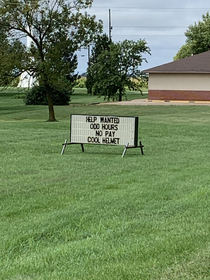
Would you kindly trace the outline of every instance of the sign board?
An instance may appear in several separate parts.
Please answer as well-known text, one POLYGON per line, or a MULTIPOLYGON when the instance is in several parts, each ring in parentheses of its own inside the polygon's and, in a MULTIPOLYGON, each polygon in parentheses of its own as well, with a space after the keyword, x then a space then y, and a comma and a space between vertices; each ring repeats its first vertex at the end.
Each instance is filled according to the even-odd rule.
POLYGON ((70 131, 70 143, 96 144, 115 145, 120 145, 124 146, 129 143, 129 147, 136 147, 138 140, 138 117, 127 117, 107 116, 83 115, 71 114, 70 131))

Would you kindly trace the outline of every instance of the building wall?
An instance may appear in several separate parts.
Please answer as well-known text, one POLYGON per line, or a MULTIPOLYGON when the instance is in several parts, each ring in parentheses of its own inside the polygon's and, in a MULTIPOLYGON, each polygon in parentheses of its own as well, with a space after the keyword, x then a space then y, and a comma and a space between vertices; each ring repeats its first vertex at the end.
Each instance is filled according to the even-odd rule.
POLYGON ((150 100, 184 100, 205 101, 210 101, 210 74, 149 74, 149 88, 148 92, 150 100))
POLYGON ((149 90, 148 93, 148 99, 151 100, 179 100, 198 101, 210 101, 210 91, 197 91, 175 90, 149 90))

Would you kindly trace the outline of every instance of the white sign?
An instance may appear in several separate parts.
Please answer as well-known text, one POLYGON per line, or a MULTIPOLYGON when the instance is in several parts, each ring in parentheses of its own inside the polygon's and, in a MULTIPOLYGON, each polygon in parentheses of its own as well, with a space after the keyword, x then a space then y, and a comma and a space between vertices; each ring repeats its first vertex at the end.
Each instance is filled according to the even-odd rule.
POLYGON ((128 117, 106 116, 82 115, 71 115, 71 119, 70 140, 71 143, 81 143, 98 144, 119 145, 126 146, 129 142, 129 146, 137 147, 138 138, 138 117, 128 117))

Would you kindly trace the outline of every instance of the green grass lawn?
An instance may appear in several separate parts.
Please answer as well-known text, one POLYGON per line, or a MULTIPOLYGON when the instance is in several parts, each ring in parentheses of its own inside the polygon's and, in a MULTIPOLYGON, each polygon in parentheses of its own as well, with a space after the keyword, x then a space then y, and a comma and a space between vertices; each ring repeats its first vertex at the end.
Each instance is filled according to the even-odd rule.
POLYGON ((20 280, 24 279, 43 280, 110 280, 181 279, 185 280, 210 279, 210 162, 209 157, 210 151, 209 138, 210 106, 127 106, 105 105, 87 105, 95 102, 92 97, 81 95, 81 100, 76 96, 74 106, 56 106, 55 111, 58 122, 52 123, 47 122, 48 110, 46 106, 25 106, 21 99, 12 98, 16 93, 0 93, 0 273, 0 279, 20 280), (86 151, 82 153, 80 145, 67 146, 63 156, 60 155, 63 141, 69 137, 69 114, 84 114, 128 116, 139 116, 139 138, 145 146, 143 157, 138 149, 128 150, 124 158, 121 157, 123 150, 122 146, 84 145, 86 151))
MULTIPOLYGON (((86 94, 87 92, 87 90, 82 88, 76 88, 75 91, 71 97, 71 104, 83 104, 100 103, 104 103, 104 97, 90 96, 86 94)), ((143 88, 144 95, 140 94, 140 92, 136 91, 128 91, 126 92, 126 96, 123 97, 123 100, 127 100, 140 99, 146 98, 148 97, 147 90, 146 88, 143 88)))

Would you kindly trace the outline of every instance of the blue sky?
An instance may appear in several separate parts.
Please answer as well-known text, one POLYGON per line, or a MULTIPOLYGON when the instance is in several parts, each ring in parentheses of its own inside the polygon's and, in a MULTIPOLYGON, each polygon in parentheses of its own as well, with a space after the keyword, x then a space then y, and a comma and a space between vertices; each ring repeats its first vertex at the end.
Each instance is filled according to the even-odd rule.
MULTIPOLYGON (((109 8, 111 11, 112 37, 114 42, 122 41, 126 39, 132 40, 145 39, 147 42, 151 50, 151 56, 147 56, 148 63, 144 63, 141 68, 142 70, 166 63, 171 62, 176 53, 185 42, 186 38, 184 34, 189 26, 202 19, 202 15, 210 10, 210 3, 205 0, 146 0, 148 1, 136 0, 129 1, 121 0, 94 0, 92 7, 88 12, 90 14, 95 14, 97 19, 101 19, 104 24, 104 33, 108 34, 109 8)), ((87 50, 81 50, 78 54, 79 64, 77 70, 81 73, 86 72, 88 55, 87 50)))

